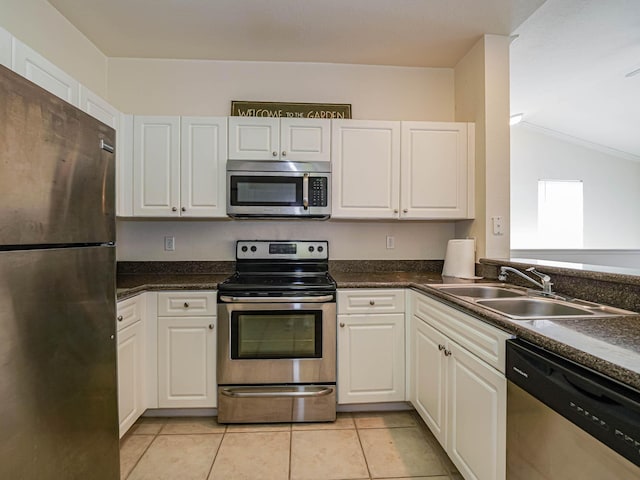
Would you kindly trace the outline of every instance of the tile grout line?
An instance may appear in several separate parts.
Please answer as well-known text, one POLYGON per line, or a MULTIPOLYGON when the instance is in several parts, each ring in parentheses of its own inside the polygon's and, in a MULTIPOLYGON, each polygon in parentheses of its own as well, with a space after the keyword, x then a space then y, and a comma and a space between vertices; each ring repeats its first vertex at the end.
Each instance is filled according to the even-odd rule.
MULTIPOLYGON (((208 480, 210 478, 215 462, 220 451, 224 440, 227 433, 228 427, 226 424, 222 433, 222 437, 214 455, 212 460, 211 465, 204 480, 208 480)), ((216 419, 216 423, 218 423, 217 420, 217 416, 216 419)))
POLYGON ((292 480, 292 453, 293 435, 294 431, 293 430, 293 424, 290 423, 289 426, 290 430, 289 431, 290 438, 289 445, 289 457, 288 480, 292 480))
POLYGON ((160 432, 164 426, 164 424, 158 431, 158 432, 153 435, 153 438, 146 447, 142 453, 138 458, 129 472, 126 476, 125 479, 126 480, 130 477, 133 472, 138 465, 143 456, 146 454, 150 447, 155 441, 160 432))
POLYGON ((362 440, 361 439, 359 430, 355 417, 352 416, 353 422, 354 422, 354 426, 358 440, 362 453, 363 457, 365 461, 365 465, 367 469, 369 479, 372 479, 372 475, 364 448, 362 444, 362 440))

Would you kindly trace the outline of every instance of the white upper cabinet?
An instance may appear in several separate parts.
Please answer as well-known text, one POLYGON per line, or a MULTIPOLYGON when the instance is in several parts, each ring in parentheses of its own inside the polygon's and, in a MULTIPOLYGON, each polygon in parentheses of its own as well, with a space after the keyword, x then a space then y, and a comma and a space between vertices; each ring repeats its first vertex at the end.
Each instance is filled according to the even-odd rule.
POLYGON ((179 217, 180 159, 180 118, 172 116, 135 116, 134 124, 133 212, 135 216, 168 216, 179 217))
POLYGON ((225 178, 225 170, 227 147, 227 117, 181 117, 181 178, 181 215, 195 217, 226 217, 225 178))
POLYGON ((226 217, 225 176, 227 125, 227 117, 187 117, 135 116, 134 122, 133 175, 133 215, 148 217, 226 217))
POLYGON ((105 100, 81 84, 79 87, 79 107, 88 114, 109 126, 113 128, 118 132, 120 113, 116 108, 112 106, 105 100))
POLYGON ((75 106, 79 106, 79 83, 72 77, 26 45, 14 38, 13 40, 12 63, 12 69, 17 73, 21 75, 55 95, 75 106))
POLYGON ((12 44, 13 38, 11 34, 2 28, 0 26, 0 64, 10 69, 12 68, 12 44))
POLYGON ((330 161, 330 145, 331 121, 327 119, 303 119, 252 117, 229 117, 229 141, 228 158, 232 160, 278 160, 301 161, 330 161))
POLYGON ((331 121, 328 119, 304 119, 280 118, 280 157, 282 160, 301 161, 330 161, 331 129, 331 121))
POLYGON ((473 217, 474 149, 473 124, 444 122, 395 122, 344 120, 334 120, 332 130, 333 193, 332 218, 417 219, 460 219, 473 217))
POLYGON ((388 219, 398 218, 400 175, 400 122, 353 120, 332 120, 332 218, 365 218, 388 219))
POLYGON ((466 123, 436 122, 402 122, 401 171, 401 218, 411 219, 436 218, 450 219, 463 218, 471 218, 474 214, 470 211, 469 200, 473 200, 473 155, 469 155, 469 139, 473 149, 473 134, 470 139, 469 129, 473 132, 473 126, 466 123))

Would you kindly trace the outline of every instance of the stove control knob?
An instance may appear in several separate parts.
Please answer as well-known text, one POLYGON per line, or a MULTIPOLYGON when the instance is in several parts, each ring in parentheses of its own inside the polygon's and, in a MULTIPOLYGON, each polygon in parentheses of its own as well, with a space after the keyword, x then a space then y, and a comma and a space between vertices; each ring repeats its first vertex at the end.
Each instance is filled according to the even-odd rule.
POLYGON ((318 246, 317 250, 319 251, 317 252, 323 252, 324 249, 323 246, 318 246))
POLYGON ((309 252, 313 252, 314 251, 314 247, 313 246, 309 246, 308 248, 309 252))
POLYGON ((242 246, 241 248, 242 252, 247 252, 248 249, 247 246, 242 246))
POLYGON ((251 246, 250 248, 251 252, 256 252, 257 249, 256 246, 251 246))

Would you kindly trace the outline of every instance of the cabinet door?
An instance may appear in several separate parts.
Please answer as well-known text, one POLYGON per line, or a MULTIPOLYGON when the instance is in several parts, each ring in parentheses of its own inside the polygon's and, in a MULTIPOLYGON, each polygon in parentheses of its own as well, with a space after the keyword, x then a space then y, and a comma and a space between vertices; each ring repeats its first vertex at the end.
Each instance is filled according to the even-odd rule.
POLYGON ((412 337, 413 346, 412 363, 412 387, 413 397, 411 401, 414 407, 443 447, 446 447, 447 427, 447 365, 446 358, 443 352, 447 344, 447 338, 418 317, 413 316, 412 320, 414 333, 412 337))
MULTIPOLYGON (((79 94, 79 105, 82 110, 98 120, 115 129, 117 134, 119 133, 118 130, 120 112, 112 106, 105 100, 82 85, 80 85, 79 94)), ((119 140, 119 136, 117 135, 117 140, 119 140)))
POLYGON ((332 120, 332 218, 367 218, 390 219, 398 218, 400 171, 400 122, 345 120, 332 120))
POLYGON ((228 158, 234 160, 276 160, 280 158, 279 133, 279 118, 249 117, 229 117, 229 133, 228 158))
POLYGON ((402 122, 401 199, 401 219, 448 219, 467 218, 468 178, 467 123, 402 122))
POLYGON ((225 184, 226 174, 225 170, 227 151, 227 117, 181 117, 181 178, 181 216, 198 217, 226 217, 226 188, 225 184))
POLYGON ((216 379, 216 361, 215 348, 216 342, 215 317, 158 317, 158 407, 163 408, 215 407, 217 398, 216 379))
POLYGON ((344 404, 350 403, 405 401, 404 377, 405 373, 404 351, 404 314, 376 315, 339 315, 338 344, 338 403, 344 404))
POLYGON ((79 106, 79 83, 72 77, 29 47, 14 38, 13 41, 12 69, 17 73, 30 80, 41 87, 62 99, 75 106, 79 106))
POLYGON ((450 341, 449 347, 452 353, 448 358, 449 408, 448 417, 449 431, 447 453, 465 478, 472 478, 482 480, 504 480, 506 476, 506 380, 504 376, 455 343, 450 341))
POLYGON ((176 217, 180 215, 179 208, 180 168, 179 149, 180 121, 179 117, 167 116, 161 117, 135 116, 134 121, 134 178, 133 185, 134 197, 133 212, 135 216, 158 217, 176 217))
POLYGON ((120 217, 133 217, 133 208, 134 162, 133 158, 134 142, 134 115, 120 113, 118 121, 118 134, 116 142, 116 215, 120 217))
POLYGON ((119 425, 119 432, 120 438, 124 435, 144 411, 144 324, 141 320, 117 332, 118 397, 119 425))
POLYGON ((10 69, 12 68, 12 47, 13 37, 9 32, 4 29, 0 27, 0 64, 10 69))
POLYGON ((330 161, 330 149, 331 121, 327 119, 304 119, 280 118, 280 156, 281 160, 298 161, 330 161))

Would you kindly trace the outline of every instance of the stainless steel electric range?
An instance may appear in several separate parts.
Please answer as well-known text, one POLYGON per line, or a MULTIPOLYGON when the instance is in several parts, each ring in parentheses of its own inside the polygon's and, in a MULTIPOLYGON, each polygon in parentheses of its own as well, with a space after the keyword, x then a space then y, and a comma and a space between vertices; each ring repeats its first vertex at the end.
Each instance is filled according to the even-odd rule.
POLYGON ((287 422, 334 421, 336 416, 336 284, 328 272, 328 241, 238 241, 236 247, 236 273, 219 285, 218 296, 218 332, 217 367, 218 389, 218 422, 223 423, 287 422))

